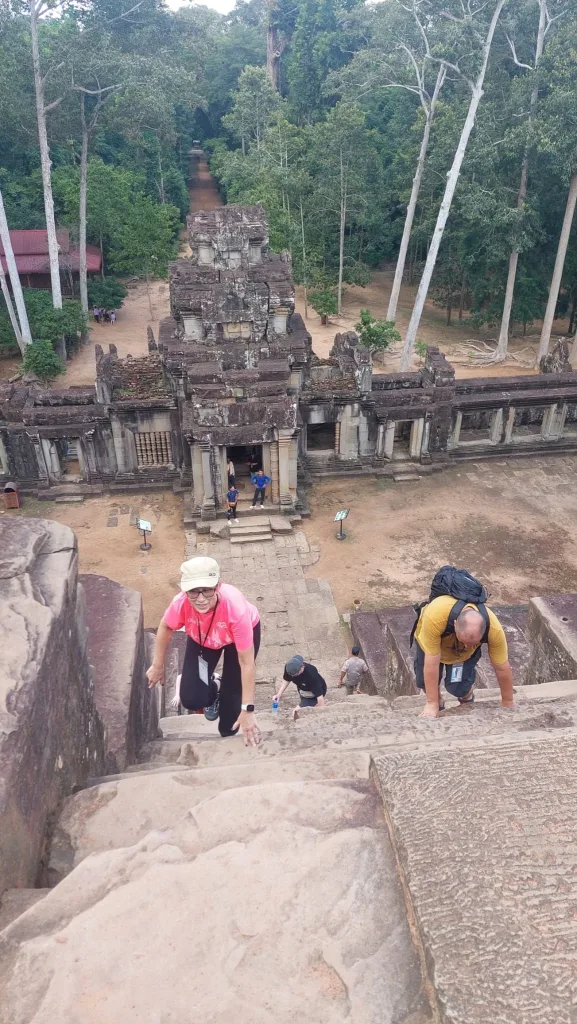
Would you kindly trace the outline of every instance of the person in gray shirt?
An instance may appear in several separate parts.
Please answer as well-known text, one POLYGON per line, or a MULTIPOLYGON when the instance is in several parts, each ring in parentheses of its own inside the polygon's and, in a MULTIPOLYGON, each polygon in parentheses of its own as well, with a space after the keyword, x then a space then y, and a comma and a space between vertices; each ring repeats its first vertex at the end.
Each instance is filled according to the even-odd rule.
POLYGON ((353 646, 351 652, 351 657, 346 660, 342 667, 338 687, 346 686, 346 691, 347 695, 353 695, 355 692, 360 693, 360 684, 363 675, 368 672, 368 667, 365 661, 359 657, 360 649, 358 646, 353 646))

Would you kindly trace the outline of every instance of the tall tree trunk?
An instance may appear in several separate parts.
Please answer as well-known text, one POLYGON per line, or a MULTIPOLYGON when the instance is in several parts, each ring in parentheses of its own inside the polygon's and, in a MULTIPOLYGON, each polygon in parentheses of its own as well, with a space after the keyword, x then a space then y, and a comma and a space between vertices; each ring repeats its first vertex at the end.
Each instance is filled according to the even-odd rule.
POLYGON ((575 317, 577 310, 577 296, 574 292, 571 299, 571 306, 569 318, 568 329, 568 334, 572 334, 574 330, 575 324, 575 317))
MULTIPOLYGON (((13 250, 2 195, 0 191, 0 238, 3 247, 19 321, 20 341, 15 327, 16 338, 22 351, 32 340, 22 289, 13 250)), ((9 314, 12 305, 6 299, 9 314)), ((5 279, 1 290, 4 292, 5 279)))
POLYGON ((344 253, 344 243, 346 216, 346 180, 344 172, 343 162, 342 147, 340 153, 340 190, 341 194, 340 213, 339 261, 338 283, 337 296, 337 312, 340 316, 342 308, 342 289, 343 275, 344 253))
POLYGON ((269 22, 267 29, 267 74, 274 88, 278 91, 279 87, 280 61, 280 53, 278 33, 278 29, 269 22))
POLYGON ((150 288, 150 280, 148 272, 146 275, 146 284, 148 301, 150 314, 150 319, 154 322, 154 314, 152 304, 152 300, 150 288))
MULTIPOLYGON (((498 362, 503 361, 507 356, 511 316, 519 255, 519 249, 514 249, 510 255, 504 304, 497 347, 491 361, 498 362)), ((539 0, 540 14, 535 54, 535 62, 534 66, 536 70, 543 53, 547 21, 547 11, 546 0, 539 0)), ((529 154, 526 148, 522 165, 521 176, 517 200, 517 211, 523 208, 527 192, 529 154)), ((529 115, 529 125, 533 117, 538 99, 538 82, 531 92, 529 115)))
POLYGON ((87 274, 87 245, 86 241, 87 221, 87 174, 88 152, 88 129, 85 117, 85 100, 84 93, 80 93, 82 136, 80 170, 79 228, 79 281, 81 306, 84 312, 88 313, 87 274))
POLYGON ((458 317, 459 321, 462 321, 464 308, 465 291, 466 283, 466 278, 464 273, 462 276, 459 305, 458 317))
POLYGON ((26 350, 26 346, 23 341, 22 336, 15 311, 13 306, 12 299, 7 283, 2 263, 0 258, 0 286, 6 305, 8 313, 17 343, 22 355, 24 355, 26 350))
POLYGON ((100 244, 99 249, 100 247, 101 261, 101 279, 104 280, 105 278, 105 266, 104 259, 103 238, 102 231, 100 234, 100 244))
POLYGON ((305 307, 305 319, 308 319, 307 283, 306 258, 306 250, 305 239, 304 222, 302 202, 302 196, 300 199, 300 211, 301 227, 302 247, 303 271, 304 309, 305 307))
POLYGON ((408 328, 401 356, 400 368, 403 372, 409 368, 413 349, 441 242, 469 140, 475 121, 477 110, 483 94, 483 86, 491 47, 495 31, 505 0, 498 0, 483 46, 481 68, 475 82, 471 84, 471 98, 468 111, 450 171, 447 176, 447 183, 429 248, 426 262, 408 328))
POLYGON ((438 74, 432 99, 425 111, 426 120, 416 169, 406 215, 405 221, 395 272, 393 284, 387 311, 387 320, 394 321, 396 317, 399 296, 403 278, 414 217, 423 176, 431 129, 439 94, 446 75, 446 68, 442 65, 438 74))
POLYGON ((59 260, 59 249, 57 240, 51 180, 51 165, 46 126, 46 111, 44 97, 44 86, 41 74, 38 41, 38 0, 29 0, 32 49, 36 106, 44 199, 50 270, 52 298, 54 308, 62 308, 62 301, 59 260))
POLYGON ((452 289, 450 289, 448 293, 447 300, 447 309, 446 322, 448 326, 450 326, 452 317, 453 297, 452 289))
POLYGON ((537 359, 537 365, 543 356, 547 355, 550 341, 551 333, 562 277, 565 260, 577 199, 577 174, 574 174, 571 179, 564 218, 560 235, 555 264, 549 292, 549 296, 543 323, 537 359))

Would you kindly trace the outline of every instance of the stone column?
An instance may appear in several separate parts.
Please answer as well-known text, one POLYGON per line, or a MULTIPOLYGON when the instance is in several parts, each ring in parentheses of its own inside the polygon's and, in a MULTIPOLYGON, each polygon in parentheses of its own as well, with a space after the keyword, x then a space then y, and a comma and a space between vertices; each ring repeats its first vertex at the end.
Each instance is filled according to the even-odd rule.
POLYGON ((77 440, 77 452, 80 474, 84 480, 90 482, 91 473, 89 468, 87 465, 87 460, 85 456, 84 439, 79 436, 77 440))
POLYGON ((126 472, 134 474, 138 469, 138 461, 133 431, 125 426, 124 431, 124 448, 125 456, 126 472))
POLYGON ((203 471, 201 454, 199 446, 193 440, 189 439, 193 487, 193 511, 200 514, 204 498, 203 471))
POLYGON ((503 427, 503 409, 500 408, 494 412, 492 419, 490 434, 490 440, 492 444, 496 445, 501 442, 503 427))
POLYGON ((508 415, 505 430, 504 443, 509 445, 512 441, 512 438, 514 426, 515 414, 516 411, 514 407, 510 407, 508 411, 508 415))
POLYGON ((91 430, 84 433, 85 455, 85 460, 88 471, 88 478, 99 475, 99 468, 97 462, 95 447, 95 430, 91 430))
POLYGON ((226 507, 226 493, 228 490, 228 462, 226 445, 222 445, 220 448, 220 464, 221 486, 221 502, 223 507, 226 507))
POLYGON ((388 421, 386 425, 384 440, 384 458, 388 460, 392 460, 395 435, 395 428, 396 424, 395 421, 388 421))
POLYGON ((377 429, 376 458, 381 459, 384 457, 385 431, 385 424, 379 421, 377 429))
POLYGON ((293 506, 292 498, 290 493, 289 476, 289 463, 291 436, 280 435, 278 441, 279 467, 279 490, 281 507, 293 506))
POLYGON ((341 430, 341 424, 338 419, 335 423, 335 436, 334 445, 335 453, 337 456, 340 452, 341 430))
POLYGON ((290 443, 289 462, 289 488, 293 502, 296 502, 297 496, 298 472, 298 438, 293 436, 290 443))
POLYGON ((37 464, 39 480, 47 483, 49 479, 48 468, 40 438, 38 434, 28 434, 29 437, 33 446, 37 464))
POLYGON ((424 422, 423 436, 422 440, 421 449, 421 457, 428 455, 430 434, 431 421, 427 418, 424 422))
POLYGON ((448 448, 451 449, 458 447, 459 442, 462 420, 462 411, 457 411, 454 425, 449 436, 448 444, 448 448))
POLYGON ((114 448, 118 472, 122 474, 127 472, 126 458, 125 453, 123 429, 119 419, 115 416, 111 416, 111 425, 114 448))
POLYGON ((420 418, 413 421, 410 437, 410 456, 412 459, 416 459, 420 458, 424 426, 424 418, 420 418))
POLYGON ((207 442, 201 442, 200 445, 202 465, 203 487, 203 498, 201 516, 203 520, 214 520, 216 516, 214 490, 211 467, 211 445, 207 442))
POLYGON ((548 407, 544 414, 541 429, 541 437, 545 440, 555 440, 559 436, 558 427, 559 416, 558 415, 558 405, 555 403, 548 407))
POLYGON ((268 465, 264 453, 264 444, 263 447, 263 469, 265 473, 271 477, 272 482, 270 486, 271 498, 273 502, 278 503, 280 499, 279 468, 279 445, 278 441, 274 441, 267 445, 268 453, 268 465))
POLYGON ((48 468, 48 474, 49 478, 58 481, 61 477, 61 469, 59 460, 54 441, 46 438, 42 438, 41 442, 45 463, 48 468))
POLYGON ((9 475, 9 468, 7 452, 5 444, 2 436, 0 434, 0 474, 9 475))

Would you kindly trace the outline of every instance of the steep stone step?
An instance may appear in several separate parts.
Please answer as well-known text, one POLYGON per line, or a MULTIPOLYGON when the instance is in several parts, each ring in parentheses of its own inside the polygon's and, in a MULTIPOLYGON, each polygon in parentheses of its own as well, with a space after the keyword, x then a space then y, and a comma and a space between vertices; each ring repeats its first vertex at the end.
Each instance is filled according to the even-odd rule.
POLYGON ((577 803, 577 734, 496 737, 490 746, 456 744, 431 750, 393 750, 375 757, 374 769, 381 791, 414 936, 419 940, 421 960, 436 988, 438 1021, 483 1024, 500 1021, 510 1024, 571 1024, 575 1019, 575 963, 577 932, 574 910, 576 894, 577 850, 574 840, 575 807, 577 803))
POLYGON ((231 544, 235 544, 237 545, 242 544, 266 542, 271 542, 273 539, 272 533, 270 531, 248 536, 237 536, 233 533, 230 538, 231 544))
MULTIPOLYGON (((0 938, 0 984, 3 1022, 74 1021, 86 1006, 91 1023, 234 1020, 238 1024, 302 1021, 375 1024, 425 1024, 430 1017, 377 789, 349 768, 344 781, 305 778, 283 779, 227 789, 197 786, 193 771, 190 784, 182 784, 183 775, 159 775, 111 785, 109 792, 87 791, 92 812, 99 808, 100 817, 77 819, 79 846, 68 853, 71 860, 94 844, 84 838, 93 835, 99 853, 83 860, 43 899, 5 929, 0 938), (142 832, 125 833, 137 820, 142 832), (140 785, 141 797, 137 805, 135 791, 140 785)), ((266 773, 282 770, 263 762, 266 773)))
POLYGON ((415 467, 409 464, 404 464, 393 467, 393 478, 396 483, 420 481, 420 476, 415 467))

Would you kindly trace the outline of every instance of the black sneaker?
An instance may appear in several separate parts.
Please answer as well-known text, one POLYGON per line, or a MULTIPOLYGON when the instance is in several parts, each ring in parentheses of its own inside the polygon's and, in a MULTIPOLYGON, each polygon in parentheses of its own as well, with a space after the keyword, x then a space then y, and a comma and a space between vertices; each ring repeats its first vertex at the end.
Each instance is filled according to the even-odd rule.
POLYGON ((218 694, 214 703, 208 707, 204 708, 204 714, 205 718, 209 721, 216 721, 219 717, 219 712, 220 698, 218 694))

